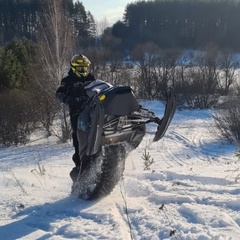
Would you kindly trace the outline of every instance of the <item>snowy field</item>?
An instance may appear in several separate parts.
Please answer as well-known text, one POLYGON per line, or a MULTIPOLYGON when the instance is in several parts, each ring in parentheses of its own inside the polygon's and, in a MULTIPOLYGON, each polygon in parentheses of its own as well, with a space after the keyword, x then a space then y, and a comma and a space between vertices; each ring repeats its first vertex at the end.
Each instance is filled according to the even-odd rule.
MULTIPOLYGON (((193 111, 177 111, 171 124, 164 138, 157 143, 152 142, 156 125, 148 125, 147 133, 139 147, 127 157, 124 177, 109 196, 97 201, 86 201, 70 195, 71 183, 69 172, 73 166, 71 159, 73 149, 70 142, 66 144, 58 144, 56 138, 40 139, 25 146, 18 147, 0 148, 0 240, 47 240, 77 239, 86 240, 104 239, 117 240, 156 240, 160 239, 195 240, 240 240, 240 160, 234 155, 238 147, 219 138, 209 110, 193 111), (154 161, 149 170, 144 170, 144 162, 142 158, 145 148, 154 161)), ((158 102, 145 102, 146 106, 153 110, 161 117, 163 110, 163 105, 158 102)))

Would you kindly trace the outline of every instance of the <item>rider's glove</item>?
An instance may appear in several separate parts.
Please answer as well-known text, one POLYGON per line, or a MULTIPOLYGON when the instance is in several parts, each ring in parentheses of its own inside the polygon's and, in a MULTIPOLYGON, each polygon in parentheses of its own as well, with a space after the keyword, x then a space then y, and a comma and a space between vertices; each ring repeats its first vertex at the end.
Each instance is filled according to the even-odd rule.
POLYGON ((81 108, 83 104, 86 100, 86 99, 82 97, 83 98, 79 98, 67 97, 65 101, 65 102, 69 107, 74 108, 81 108))

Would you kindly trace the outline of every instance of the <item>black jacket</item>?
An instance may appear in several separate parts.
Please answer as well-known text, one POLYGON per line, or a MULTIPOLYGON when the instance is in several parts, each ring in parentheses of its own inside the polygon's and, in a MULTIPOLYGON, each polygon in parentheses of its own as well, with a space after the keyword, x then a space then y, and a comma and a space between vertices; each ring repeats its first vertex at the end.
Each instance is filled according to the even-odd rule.
POLYGON ((81 104, 75 104, 73 105, 69 104, 69 108, 70 114, 78 113, 81 109, 82 105, 86 100, 87 96, 85 92, 84 87, 90 83, 91 82, 95 80, 95 77, 91 74, 90 73, 85 77, 78 77, 70 70, 67 77, 66 77, 62 79, 61 84, 56 91, 56 96, 60 101, 67 104, 69 99, 73 100, 74 99, 78 100, 81 104))

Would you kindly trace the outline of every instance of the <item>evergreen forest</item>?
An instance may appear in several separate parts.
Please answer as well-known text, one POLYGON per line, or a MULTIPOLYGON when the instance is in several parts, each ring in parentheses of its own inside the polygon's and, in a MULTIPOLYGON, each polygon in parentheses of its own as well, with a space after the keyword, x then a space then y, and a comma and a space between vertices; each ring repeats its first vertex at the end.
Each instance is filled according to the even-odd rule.
POLYGON ((240 1, 236 0, 157 0, 153 1, 139 1, 127 5, 123 20, 114 24, 113 29, 113 34, 121 39, 123 48, 132 48, 137 44, 152 41, 162 48, 183 48, 200 49, 210 43, 214 43, 221 48, 229 48, 239 52, 240 46, 240 36, 239 32, 240 26, 240 1))

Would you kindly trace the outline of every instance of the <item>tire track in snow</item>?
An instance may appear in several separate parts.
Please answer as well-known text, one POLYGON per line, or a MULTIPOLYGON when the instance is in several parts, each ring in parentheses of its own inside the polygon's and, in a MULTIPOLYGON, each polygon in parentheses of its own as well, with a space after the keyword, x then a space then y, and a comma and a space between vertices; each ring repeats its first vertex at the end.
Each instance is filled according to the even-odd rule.
POLYGON ((116 232, 115 233, 115 238, 113 239, 120 240, 132 240, 131 236, 132 232, 131 229, 131 225, 128 218, 128 208, 126 200, 126 195, 125 191, 124 182, 121 180, 117 186, 115 188, 111 194, 111 195, 105 198, 100 202, 97 202, 97 205, 93 208, 101 209, 105 209, 106 212, 106 205, 108 210, 106 214, 105 212, 106 218, 105 216, 104 224, 113 226, 112 227, 112 231, 116 232))
MULTIPOLYGON (((217 144, 214 140, 214 138, 210 139, 210 140, 205 137, 209 135, 209 132, 206 133, 206 127, 208 122, 204 120, 192 119, 191 121, 187 120, 180 125, 178 124, 174 124, 170 125, 165 136, 157 143, 157 152, 156 149, 154 154, 152 155, 166 163, 169 167, 173 167, 174 165, 181 166, 190 166, 189 160, 193 159, 197 159, 203 161, 211 161, 213 157, 217 157, 216 153, 211 151, 211 147, 217 144), (199 126, 203 130, 196 132, 195 130, 195 126, 199 126), (207 145, 212 144, 209 146, 207 145)), ((152 137, 150 134, 150 138, 148 135, 148 140, 152 137)))
POLYGON ((196 120, 196 122, 192 121, 190 124, 189 121, 182 124, 181 126, 173 124, 164 138, 158 143, 161 144, 166 145, 165 150, 169 156, 172 156, 172 160, 181 166, 189 166, 189 160, 195 158, 202 161, 211 161, 213 157, 218 157, 217 151, 219 150, 213 151, 220 146, 219 145, 216 140, 213 134, 209 139, 209 130, 205 128, 207 127, 207 122, 203 120, 196 120), (201 131, 195 131, 195 124, 201 131), (175 149, 177 145, 178 149, 175 149))

